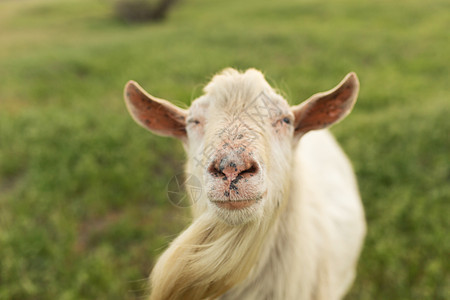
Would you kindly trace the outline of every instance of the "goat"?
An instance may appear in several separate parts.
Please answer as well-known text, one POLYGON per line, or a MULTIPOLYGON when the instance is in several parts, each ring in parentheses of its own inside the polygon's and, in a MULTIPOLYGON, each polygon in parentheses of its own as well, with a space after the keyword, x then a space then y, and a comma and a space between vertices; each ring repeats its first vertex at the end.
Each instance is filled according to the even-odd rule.
POLYGON ((349 73, 334 89, 314 95, 299 105, 290 107, 285 99, 268 84, 261 72, 253 69, 242 72, 226 69, 213 77, 201 96, 186 110, 146 93, 135 81, 126 83, 124 98, 129 112, 138 124, 158 135, 175 137, 181 140, 188 155, 185 171, 198 177, 204 191, 198 199, 192 199, 192 224, 173 241, 157 262, 150 276, 152 300, 184 299, 341 299, 354 281, 356 267, 366 230, 364 213, 351 164, 327 128, 347 116, 353 108, 359 89, 359 82, 355 73, 349 73))

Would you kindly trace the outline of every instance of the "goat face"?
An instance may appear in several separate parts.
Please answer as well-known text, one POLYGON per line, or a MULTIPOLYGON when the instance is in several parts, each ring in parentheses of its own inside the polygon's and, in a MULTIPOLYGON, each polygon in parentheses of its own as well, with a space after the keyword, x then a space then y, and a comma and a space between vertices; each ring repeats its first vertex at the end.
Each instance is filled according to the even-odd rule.
POLYGON ((291 159, 294 116, 287 103, 281 96, 277 95, 263 79, 259 72, 253 74, 248 72, 243 75, 218 75, 206 89, 206 95, 194 102, 189 111, 187 122, 187 133, 190 159, 187 170, 203 179, 205 191, 204 208, 214 212, 224 221, 231 224, 240 224, 262 217, 265 211, 271 213, 287 194, 287 186, 284 182, 289 173, 291 159), (253 84, 248 90, 244 90, 249 84, 253 84), (226 86, 226 91, 218 90, 226 86))
POLYGON ((188 155, 187 172, 196 176, 202 183, 203 192, 200 199, 192 199, 194 214, 213 213, 222 221, 231 225, 237 225, 273 216, 285 204, 289 193, 290 177, 293 160, 293 153, 299 138, 309 130, 322 129, 340 120, 350 112, 356 99, 359 85, 355 74, 351 73, 334 89, 324 93, 316 94, 300 105, 292 107, 270 87, 260 72, 253 69, 240 73, 230 68, 215 76, 205 88, 205 94, 193 102, 189 110, 184 110, 148 94, 134 82, 130 81, 125 88, 125 99, 130 113, 139 124, 157 134, 176 137, 182 140, 188 155))

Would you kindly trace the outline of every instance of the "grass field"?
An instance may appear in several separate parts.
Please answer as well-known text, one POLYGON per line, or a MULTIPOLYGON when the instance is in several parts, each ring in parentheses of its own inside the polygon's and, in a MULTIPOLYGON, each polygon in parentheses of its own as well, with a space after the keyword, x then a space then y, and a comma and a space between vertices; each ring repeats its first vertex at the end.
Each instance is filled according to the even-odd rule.
POLYGON ((330 89, 349 71, 357 71, 361 82, 360 96, 353 113, 333 130, 353 162, 358 176, 369 229, 355 284, 346 299, 450 299, 450 166, 450 81, 449 4, 448 0, 370 1, 366 0, 240 1, 193 0, 180 2, 164 23, 133 25, 115 20, 110 2, 81 0, 2 0, 0 4, 0 299, 139 299, 146 293, 145 280, 158 254, 189 221, 188 210, 174 207, 167 201, 166 186, 171 177, 181 171, 184 158, 182 147, 177 141, 154 136, 137 126, 128 115, 122 100, 122 90, 126 80, 133 79, 155 95, 186 105, 201 92, 201 88, 215 72, 229 66, 241 69, 255 67, 264 71, 272 83, 285 92, 291 103, 298 103, 316 92, 330 89))

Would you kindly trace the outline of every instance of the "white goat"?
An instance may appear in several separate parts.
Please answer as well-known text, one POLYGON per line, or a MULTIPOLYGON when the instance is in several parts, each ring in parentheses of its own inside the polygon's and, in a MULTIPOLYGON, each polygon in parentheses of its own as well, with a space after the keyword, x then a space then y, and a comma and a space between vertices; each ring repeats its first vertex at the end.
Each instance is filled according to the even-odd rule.
POLYGON ((193 223, 177 237, 159 259, 150 276, 152 289, 150 299, 156 300, 175 299, 340 299, 349 288, 355 276, 355 270, 365 233, 365 220, 356 182, 350 163, 328 130, 307 132, 324 128, 343 119, 351 110, 357 98, 359 83, 355 73, 349 73, 338 86, 327 92, 316 94, 298 106, 290 107, 286 101, 272 89, 258 70, 250 69, 243 73, 229 68, 214 77, 204 90, 205 94, 193 102, 188 111, 147 94, 135 81, 128 82, 125 89, 125 100, 132 117, 142 126, 157 134, 176 137, 181 140, 188 154, 186 172, 195 175, 201 182, 204 191, 198 199, 192 199, 193 223))

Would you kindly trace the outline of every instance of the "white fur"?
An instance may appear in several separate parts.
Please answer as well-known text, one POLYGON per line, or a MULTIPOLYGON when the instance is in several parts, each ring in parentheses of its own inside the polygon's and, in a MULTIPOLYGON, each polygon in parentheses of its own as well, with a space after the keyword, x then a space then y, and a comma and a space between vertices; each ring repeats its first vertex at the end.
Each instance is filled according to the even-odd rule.
POLYGON ((263 251, 257 265, 250 276, 242 283, 223 295, 220 299, 325 299, 341 299, 354 280, 356 265, 365 233, 365 224, 363 211, 351 165, 327 129, 306 134, 301 140, 296 152, 296 160, 289 177, 292 182, 291 194, 285 210, 281 214, 262 247, 263 251))
MULTIPOLYGON (((327 97, 333 101, 330 106, 320 106, 318 118, 310 117, 315 113, 311 108, 314 103, 291 109, 285 100, 272 89, 259 71, 251 69, 242 74, 229 68, 212 79, 205 89, 205 95, 194 101, 186 116, 187 138, 182 138, 188 157, 186 171, 198 177, 206 190, 200 199, 194 199, 192 210, 194 219, 190 227, 176 238, 158 261, 151 275, 152 292, 150 299, 156 300, 175 299, 260 299, 291 300, 314 299, 332 300, 342 298, 354 279, 356 265, 366 230, 363 211, 354 174, 350 163, 332 136, 326 129, 304 133, 295 131, 294 120, 299 116, 315 124, 324 116, 326 125, 332 124, 327 116, 339 115, 334 122, 338 121, 350 112, 358 92, 358 82, 355 74, 349 74, 341 84, 345 83, 339 97, 327 97), (228 186, 210 174, 210 166, 221 157, 234 161, 242 159, 256 161, 258 172, 237 184, 239 193, 229 190, 232 194, 228 201, 259 198, 255 205, 243 209, 229 210, 218 207, 214 202, 221 199, 228 186), (268 99, 272 108, 266 116, 259 109, 267 105, 268 99), (308 109, 304 113, 298 109, 308 109), (244 151, 236 152, 241 147, 244 151)), ((328 93, 322 93, 310 98, 314 101, 328 93)), ((174 109, 172 115, 182 113, 174 109)), ((147 112, 150 118, 154 110, 147 112)))

